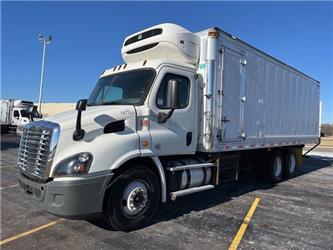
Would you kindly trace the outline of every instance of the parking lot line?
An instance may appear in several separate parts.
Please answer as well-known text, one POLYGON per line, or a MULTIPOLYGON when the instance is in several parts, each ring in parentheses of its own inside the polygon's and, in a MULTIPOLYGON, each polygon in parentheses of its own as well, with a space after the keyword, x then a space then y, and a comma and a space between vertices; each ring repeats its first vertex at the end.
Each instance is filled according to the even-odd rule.
POLYGON ((5 168, 9 168, 7 167, 13 168, 18 166, 16 165, 6 165, 4 166, 0 166, 0 169, 5 168))
POLYGON ((0 246, 9 242, 16 240, 20 238, 34 233, 49 227, 54 225, 63 220, 65 219, 61 218, 60 219, 53 221, 41 226, 35 228, 28 231, 22 233, 0 241, 0 246))
POLYGON ((8 188, 16 187, 19 185, 17 184, 13 184, 15 185, 8 186, 0 187, 0 190, 8 188))
POLYGON ((260 198, 255 198, 255 199, 252 204, 252 205, 243 221, 243 222, 238 231, 231 244, 229 248, 229 250, 236 250, 243 236, 250 221, 253 215, 260 200, 260 198))

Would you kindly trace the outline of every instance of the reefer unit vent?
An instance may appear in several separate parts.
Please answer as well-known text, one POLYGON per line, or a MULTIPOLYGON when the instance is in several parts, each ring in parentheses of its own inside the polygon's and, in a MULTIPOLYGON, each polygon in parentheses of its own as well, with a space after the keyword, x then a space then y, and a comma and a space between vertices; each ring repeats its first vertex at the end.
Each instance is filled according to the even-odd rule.
POLYGON ((123 59, 127 63, 153 59, 166 59, 183 62, 185 63, 196 64, 199 58, 199 48, 200 38, 183 27, 173 24, 165 23, 167 24, 161 24, 144 30, 129 36, 125 39, 121 50, 123 59))

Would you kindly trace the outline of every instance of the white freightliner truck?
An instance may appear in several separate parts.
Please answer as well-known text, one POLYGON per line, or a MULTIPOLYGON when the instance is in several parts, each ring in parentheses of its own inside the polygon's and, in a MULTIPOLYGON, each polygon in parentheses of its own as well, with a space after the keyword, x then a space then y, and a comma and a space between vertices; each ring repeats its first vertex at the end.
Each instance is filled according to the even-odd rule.
POLYGON ((0 112, 1 131, 2 133, 6 133, 11 129, 17 130, 16 129, 16 127, 21 126, 23 126, 31 121, 32 119, 30 115, 33 110, 34 106, 33 102, 18 100, 9 99, 7 100, 0 100, 0 112))
POLYGON ((89 215, 100 215, 108 225, 115 229, 128 231, 141 227, 151 219, 160 202, 213 188, 228 180, 236 180, 243 166, 253 166, 264 172, 271 181, 278 182, 295 174, 296 167, 301 164, 301 150, 305 143, 319 143, 319 82, 314 79, 227 33, 217 28, 208 29, 197 33, 193 33, 175 24, 161 24, 131 35, 124 40, 121 52, 125 63, 103 72, 88 100, 80 100, 76 107, 77 111, 66 112, 25 126, 20 144, 18 160, 18 178, 20 191, 51 213, 67 218, 85 218, 89 215))

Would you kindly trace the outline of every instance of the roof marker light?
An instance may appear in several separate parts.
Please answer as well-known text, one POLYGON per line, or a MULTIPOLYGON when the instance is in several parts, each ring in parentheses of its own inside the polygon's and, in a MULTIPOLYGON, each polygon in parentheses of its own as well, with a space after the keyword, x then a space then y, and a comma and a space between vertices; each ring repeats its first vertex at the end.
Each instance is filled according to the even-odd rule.
POLYGON ((219 31, 216 29, 211 29, 213 30, 209 30, 208 33, 208 37, 210 37, 217 38, 219 35, 219 31))

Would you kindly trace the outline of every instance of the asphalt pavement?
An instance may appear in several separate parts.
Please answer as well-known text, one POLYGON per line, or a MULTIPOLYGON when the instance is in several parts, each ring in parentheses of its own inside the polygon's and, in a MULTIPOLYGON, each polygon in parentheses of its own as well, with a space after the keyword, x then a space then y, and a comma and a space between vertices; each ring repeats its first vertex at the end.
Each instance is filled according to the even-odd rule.
POLYGON ((250 173, 243 174, 240 181, 222 185, 215 189, 183 197, 160 207, 151 224, 142 229, 128 233, 107 230, 96 221, 61 220, 57 217, 49 214, 31 203, 19 195, 16 178, 16 159, 19 140, 15 135, 2 135, 1 143, 1 249, 192 249, 227 249, 244 228, 243 234, 240 238, 238 248, 243 249, 333 249, 332 231, 333 233, 333 158, 316 156, 304 159, 304 164, 299 169, 296 177, 274 185, 258 180, 250 173))

